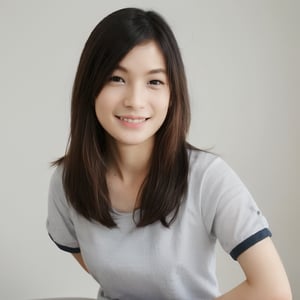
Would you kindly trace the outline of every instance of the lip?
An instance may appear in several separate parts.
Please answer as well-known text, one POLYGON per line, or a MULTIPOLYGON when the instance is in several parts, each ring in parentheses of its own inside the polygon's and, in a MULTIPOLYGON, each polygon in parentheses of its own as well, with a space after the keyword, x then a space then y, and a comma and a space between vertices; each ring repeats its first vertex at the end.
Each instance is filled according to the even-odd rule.
POLYGON ((148 117, 141 116, 123 115, 116 115, 116 117, 123 126, 131 128, 138 128, 144 125, 148 119, 151 119, 148 117))

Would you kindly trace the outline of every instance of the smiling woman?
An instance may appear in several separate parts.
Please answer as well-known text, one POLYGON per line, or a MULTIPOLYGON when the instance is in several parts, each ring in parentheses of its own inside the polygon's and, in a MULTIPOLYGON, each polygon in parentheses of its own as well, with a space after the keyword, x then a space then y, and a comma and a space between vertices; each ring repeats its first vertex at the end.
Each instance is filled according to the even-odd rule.
POLYGON ((288 280, 283 266, 272 242, 268 223, 245 186, 231 168, 218 156, 195 148, 186 142, 190 119, 190 110, 185 73, 178 45, 170 28, 163 18, 155 12, 130 8, 117 11, 104 18, 91 33, 82 54, 75 79, 72 97, 70 142, 66 154, 54 163, 57 167, 50 181, 48 219, 47 226, 50 237, 60 249, 72 253, 83 268, 93 275, 101 287, 97 299, 135 300, 170 299, 270 300, 291 300, 291 294, 288 280), (245 280, 226 294, 220 295, 215 269, 215 247, 217 239, 228 254, 239 263, 245 275, 245 280))
POLYGON ((125 197, 124 191, 129 190, 128 200, 122 199, 122 203, 137 203, 132 207, 141 207, 139 226, 147 225, 159 220, 165 225, 170 224, 173 219, 166 221, 167 216, 176 215, 187 186, 188 162, 186 147, 186 136, 190 121, 190 111, 184 67, 176 40, 170 28, 158 14, 137 9, 124 9, 113 13, 98 24, 91 34, 83 50, 75 79, 72 98, 70 144, 66 155, 56 163, 64 166, 64 187, 68 200, 85 218, 96 220, 109 227, 114 227, 116 224, 110 212, 112 200, 112 193, 107 183, 112 180, 109 174, 117 174, 124 182, 125 188, 121 196, 125 197), (132 116, 145 118, 145 122, 136 124, 132 116), (86 195, 90 195, 90 201, 86 202, 86 195), (169 148, 173 151, 160 151, 169 148), (158 80, 163 84, 156 85, 158 80), (132 121, 124 121, 124 117, 132 121))
POLYGON ((148 41, 140 45, 136 46, 123 58, 106 83, 97 97, 95 103, 95 108, 97 119, 107 133, 107 139, 111 139, 117 149, 122 145, 135 145, 147 143, 150 151, 152 151, 155 134, 163 123, 166 117, 169 105, 170 94, 170 90, 166 73, 166 65, 164 57, 158 45, 153 41, 148 41))

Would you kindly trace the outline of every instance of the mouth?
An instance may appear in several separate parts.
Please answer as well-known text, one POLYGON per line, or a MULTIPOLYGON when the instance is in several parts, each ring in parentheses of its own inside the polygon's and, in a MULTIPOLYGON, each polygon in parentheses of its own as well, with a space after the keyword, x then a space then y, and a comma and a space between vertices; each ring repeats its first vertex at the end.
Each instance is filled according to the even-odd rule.
POLYGON ((118 119, 124 122, 126 122, 136 124, 142 123, 146 121, 151 118, 140 117, 136 117, 124 116, 116 116, 118 119))

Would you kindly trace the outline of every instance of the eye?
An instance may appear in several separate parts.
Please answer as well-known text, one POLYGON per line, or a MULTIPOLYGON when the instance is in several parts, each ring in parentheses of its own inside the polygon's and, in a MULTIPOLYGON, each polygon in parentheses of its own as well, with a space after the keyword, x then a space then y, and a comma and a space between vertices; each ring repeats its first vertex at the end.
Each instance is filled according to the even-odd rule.
POLYGON ((164 84, 161 80, 152 80, 150 81, 149 82, 150 85, 158 86, 164 84))
POLYGON ((124 83, 125 82, 124 79, 119 76, 114 75, 110 77, 109 80, 109 81, 119 83, 124 83))

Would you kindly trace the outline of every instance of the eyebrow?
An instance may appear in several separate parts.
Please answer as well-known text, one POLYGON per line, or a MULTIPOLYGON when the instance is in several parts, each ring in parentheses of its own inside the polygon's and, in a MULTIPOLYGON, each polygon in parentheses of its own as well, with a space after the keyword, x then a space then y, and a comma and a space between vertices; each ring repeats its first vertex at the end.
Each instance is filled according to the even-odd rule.
MULTIPOLYGON (((153 74, 162 73, 166 74, 166 70, 163 68, 156 68, 158 69, 153 69, 147 72, 147 74, 153 74)), ((124 72, 127 73, 129 72, 128 69, 123 66, 119 65, 118 65, 115 70, 119 70, 124 72)))

